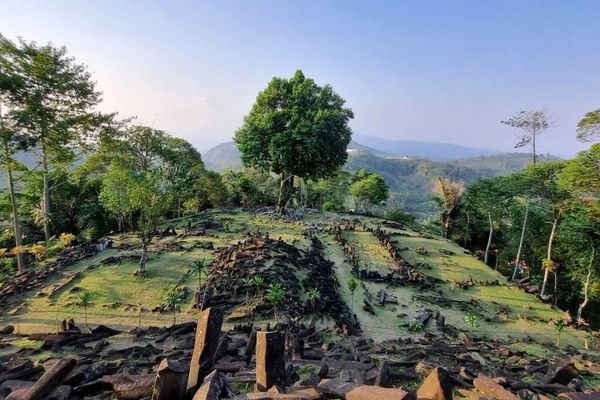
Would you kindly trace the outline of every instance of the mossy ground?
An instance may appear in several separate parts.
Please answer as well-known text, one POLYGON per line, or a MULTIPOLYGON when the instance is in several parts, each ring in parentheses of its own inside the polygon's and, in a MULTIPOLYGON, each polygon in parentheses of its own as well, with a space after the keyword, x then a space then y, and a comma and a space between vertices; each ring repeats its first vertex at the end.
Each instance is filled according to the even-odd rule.
MULTIPOLYGON (((73 317, 79 325, 83 324, 83 308, 77 305, 77 294, 86 289, 95 294, 88 312, 88 324, 93 325, 101 323, 121 328, 130 328, 139 325, 170 325, 173 319, 172 313, 150 312, 162 303, 166 289, 178 284, 185 288, 188 295, 177 316, 178 322, 196 319, 197 310, 192 308, 193 294, 198 285, 198 278, 188 273, 190 262, 201 258, 214 259, 214 251, 200 248, 211 241, 216 249, 243 240, 247 231, 267 231, 272 238, 279 238, 305 251, 311 243, 302 231, 309 226, 325 227, 328 222, 357 219, 371 227, 379 226, 381 220, 363 217, 343 216, 334 213, 310 214, 301 222, 283 221, 271 217, 235 211, 210 211, 198 215, 170 221, 163 226, 174 226, 180 233, 190 220, 196 223, 206 220, 221 221, 224 228, 207 230, 207 236, 190 236, 182 239, 172 236, 154 240, 147 266, 147 276, 141 279, 133 275, 139 266, 134 259, 126 259, 119 264, 99 265, 106 257, 139 255, 137 238, 129 234, 112 237, 116 247, 67 267, 59 277, 47 283, 47 287, 24 293, 15 299, 15 305, 26 303, 26 310, 13 317, 4 312, 0 318, 0 325, 14 324, 23 332, 56 330, 56 321, 73 317), (82 272, 82 276, 51 297, 35 294, 46 291, 49 285, 65 282, 74 272, 82 272), (182 246, 183 250, 164 251, 170 245, 182 246)), ((502 275, 465 252, 460 246, 438 237, 423 236, 413 231, 385 228, 394 233, 395 245, 408 262, 429 267, 419 267, 422 273, 443 281, 431 290, 418 290, 410 285, 391 287, 378 283, 364 282, 365 287, 374 295, 382 288, 399 298, 399 305, 375 306, 376 315, 363 312, 363 287, 359 288, 352 297, 347 285, 352 268, 345 260, 341 248, 328 233, 321 231, 317 234, 324 244, 326 257, 335 263, 335 273, 341 297, 355 311, 366 335, 377 340, 420 335, 424 332, 408 332, 407 322, 424 312, 438 310, 445 316, 446 322, 472 334, 496 338, 512 338, 515 343, 525 336, 532 336, 550 346, 555 342, 556 334, 552 320, 563 318, 565 314, 538 301, 535 297, 510 286, 502 275), (445 307, 430 300, 441 297, 460 302, 473 302, 470 311, 480 317, 480 326, 472 329, 464 322, 466 311, 453 306, 445 307), (455 286, 456 282, 470 279, 477 281, 500 281, 498 286, 474 286, 463 290, 455 286), (508 306, 508 313, 498 313, 500 306, 508 306), (418 248, 426 248, 427 255, 417 253, 418 248)), ((359 231, 343 233, 358 250, 360 262, 384 272, 392 262, 390 256, 371 233, 359 231)), ((562 335, 561 345, 583 346, 583 335, 569 327, 562 335)), ((306 276, 300 270, 298 278, 306 276)), ((425 329, 435 329, 430 325, 425 329)))

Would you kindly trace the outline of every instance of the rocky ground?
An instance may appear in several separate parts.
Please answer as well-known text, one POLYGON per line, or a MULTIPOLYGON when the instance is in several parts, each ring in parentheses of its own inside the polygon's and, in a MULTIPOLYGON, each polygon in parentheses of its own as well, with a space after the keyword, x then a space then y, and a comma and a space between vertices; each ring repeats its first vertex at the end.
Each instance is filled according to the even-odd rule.
MULTIPOLYGON (((442 400, 453 398, 538 399, 557 396, 581 400, 599 398, 600 356, 596 349, 578 347, 577 331, 567 328, 560 349, 539 334, 506 336, 524 324, 513 320, 518 301, 527 301, 528 319, 524 329, 543 327, 559 314, 523 291, 506 286, 502 277, 453 245, 409 231, 388 221, 316 215, 311 219, 296 217, 283 219, 267 213, 250 220, 245 214, 230 212, 225 219, 205 214, 202 219, 165 227, 153 248, 155 254, 168 253, 174 259, 212 252, 213 260, 202 287, 189 299, 191 321, 167 327, 118 328, 110 324, 92 324, 91 331, 83 321, 63 320, 52 333, 24 333, 7 324, 0 332, 0 398, 15 399, 220 399, 401 399, 424 398, 442 400), (462 317, 474 312, 488 328, 482 332, 466 329, 462 317), (285 295, 275 303, 266 295, 272 284, 282 284, 285 295), (345 279, 355 275, 361 284, 356 293, 349 293, 345 279), (499 293, 508 296, 506 302, 486 298, 499 293), (319 289, 318 299, 308 297, 310 289, 319 289), (262 277, 258 285, 253 277, 262 277)), ((135 243, 117 239, 113 253, 97 262, 98 249, 93 243, 71 248, 40 269, 30 271, 0 286, 0 309, 14 311, 17 318, 26 319, 29 294, 53 307, 62 294, 75 290, 85 276, 107 266, 135 261, 135 243), (94 264, 70 271, 72 263, 94 257, 94 264)), ((158 313, 171 311, 162 303, 152 307, 158 313)), ((173 278, 184 284, 190 272, 173 278)), ((141 289, 151 287, 153 277, 141 289)))

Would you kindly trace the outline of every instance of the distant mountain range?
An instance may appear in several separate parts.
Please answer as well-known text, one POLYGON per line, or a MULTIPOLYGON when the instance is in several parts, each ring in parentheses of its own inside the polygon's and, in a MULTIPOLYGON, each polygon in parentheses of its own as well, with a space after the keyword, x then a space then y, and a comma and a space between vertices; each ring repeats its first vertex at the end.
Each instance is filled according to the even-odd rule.
MULTIPOLYGON (((343 169, 354 172, 363 168, 369 171, 378 173, 385 178, 386 182, 401 201, 405 210, 418 217, 425 217, 437 211, 437 204, 432 200, 433 180, 440 176, 463 181, 468 185, 480 178, 510 174, 520 171, 531 162, 531 155, 526 153, 503 153, 499 151, 487 149, 480 149, 441 143, 432 143, 381 139, 358 135, 354 135, 354 140, 348 145, 348 159, 343 169)), ((228 142, 217 146, 202 155, 205 164, 208 169, 219 171, 230 169, 237 170, 241 168, 240 154, 234 142, 228 142)), ((540 156, 540 161, 557 160, 556 156, 540 156)))

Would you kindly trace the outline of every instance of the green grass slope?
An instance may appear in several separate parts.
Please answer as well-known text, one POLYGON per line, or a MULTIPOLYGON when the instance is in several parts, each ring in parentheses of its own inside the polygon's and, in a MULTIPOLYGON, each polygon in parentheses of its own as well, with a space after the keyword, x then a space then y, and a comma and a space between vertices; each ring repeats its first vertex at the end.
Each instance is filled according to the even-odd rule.
MULTIPOLYGON (((197 317, 197 309, 193 308, 193 294, 198 285, 198 278, 190 273, 189 266, 192 261, 203 258, 214 260, 221 249, 244 240, 248 231, 268 232, 271 238, 282 240, 306 253, 311 242, 306 232, 311 231, 324 244, 323 255, 332 262, 339 295, 356 315, 364 334, 377 340, 424 335, 428 332, 444 335, 433 322, 427 323, 422 330, 412 331, 410 321, 427 312, 440 312, 445 318, 446 323, 471 335, 507 339, 516 343, 528 335, 545 344, 552 344, 557 339, 553 321, 566 317, 563 313, 510 285, 503 276, 470 255, 457 245, 442 239, 408 230, 385 227, 402 257, 421 273, 437 282, 431 289, 421 289, 410 284, 394 285, 385 282, 363 281, 352 297, 347 285, 353 270, 332 233, 327 232, 331 225, 357 220, 358 229, 341 233, 357 249, 359 265, 386 274, 394 264, 390 255, 371 232, 361 229, 382 226, 384 220, 329 213, 308 214, 299 221, 281 220, 270 215, 233 211, 212 211, 168 222, 165 226, 173 226, 179 234, 189 222, 197 226, 207 226, 205 234, 198 236, 169 236, 155 240, 151 247, 146 278, 135 277, 139 243, 134 235, 113 236, 114 247, 71 265, 42 285, 15 296, 0 314, 0 325, 13 324, 22 332, 54 331, 59 320, 73 318, 82 326, 84 310, 78 304, 78 294, 87 289, 95 295, 87 312, 89 325, 104 324, 120 328, 151 325, 159 326, 172 324, 173 314, 168 311, 159 312, 166 290, 177 285, 185 292, 185 301, 177 315, 178 322, 193 320, 197 317), (370 300, 375 314, 364 311, 363 301, 370 294, 374 299, 381 289, 398 298, 398 304, 377 305, 377 301, 370 300), (467 314, 476 315, 479 327, 469 326, 464 319, 467 314), (460 285, 471 280, 475 283, 463 290, 460 285)), ((562 335, 561 345, 583 346, 583 335, 569 327, 562 335)), ((298 280, 304 280, 309 272, 295 269, 298 280)), ((321 325, 332 325, 332 319, 325 317, 320 320, 321 325)), ((258 318, 273 319, 271 313, 258 318)))

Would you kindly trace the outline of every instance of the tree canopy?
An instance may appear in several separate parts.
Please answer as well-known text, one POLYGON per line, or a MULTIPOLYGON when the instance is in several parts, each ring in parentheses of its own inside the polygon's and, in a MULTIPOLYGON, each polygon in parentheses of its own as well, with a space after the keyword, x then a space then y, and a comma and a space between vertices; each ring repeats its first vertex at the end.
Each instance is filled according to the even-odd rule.
POLYGON ((243 124, 236 132, 234 139, 240 151, 243 164, 280 175, 281 183, 279 207, 284 207, 289 197, 294 176, 310 179, 316 179, 329 176, 345 163, 347 156, 346 149, 352 136, 349 122, 354 116, 352 110, 344 106, 345 102, 329 85, 319 86, 311 79, 306 77, 299 69, 291 79, 273 78, 264 90, 260 92, 249 114, 245 116, 243 124))

